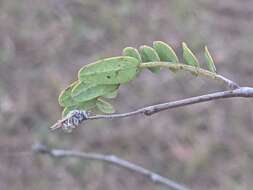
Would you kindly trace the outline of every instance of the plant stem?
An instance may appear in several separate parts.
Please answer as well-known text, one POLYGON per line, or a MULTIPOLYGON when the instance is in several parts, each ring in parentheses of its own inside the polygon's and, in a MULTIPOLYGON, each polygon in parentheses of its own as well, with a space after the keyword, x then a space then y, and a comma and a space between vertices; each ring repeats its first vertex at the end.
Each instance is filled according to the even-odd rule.
POLYGON ((205 76, 206 77, 224 82, 230 89, 234 89, 239 88, 239 85, 232 81, 226 78, 225 77, 210 71, 200 68, 188 65, 182 63, 164 62, 148 62, 146 63, 141 63, 140 66, 142 68, 162 67, 165 67, 173 71, 180 71, 178 70, 188 71, 194 74, 195 75, 205 76))

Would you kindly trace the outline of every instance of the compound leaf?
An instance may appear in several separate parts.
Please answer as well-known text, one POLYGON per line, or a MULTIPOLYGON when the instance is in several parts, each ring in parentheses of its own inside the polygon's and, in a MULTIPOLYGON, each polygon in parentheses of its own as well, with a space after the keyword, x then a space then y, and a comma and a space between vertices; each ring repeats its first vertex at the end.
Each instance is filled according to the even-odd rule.
POLYGON ((206 61, 208 68, 209 71, 216 73, 216 68, 212 57, 206 45, 205 48, 205 52, 204 53, 206 61))
POLYGON ((190 49, 188 48, 187 44, 183 42, 182 44, 183 50, 183 57, 186 63, 187 64, 195 67, 199 67, 199 64, 197 59, 190 49))
POLYGON ((89 83, 104 84, 121 84, 126 83, 135 78, 136 76, 139 72, 139 67, 140 61, 135 58, 127 56, 118 56, 120 57, 107 58, 85 66, 79 71, 79 80, 83 82, 89 83))
MULTIPOLYGON (((64 107, 62 114, 65 115, 70 111, 75 109, 88 111, 93 110, 100 111, 104 113, 113 113, 114 109, 112 105, 101 98, 106 98, 110 99, 116 97, 118 92, 117 90, 121 84, 124 84, 135 78, 141 70, 141 68, 145 68, 145 64, 141 65, 142 62, 164 62, 179 63, 179 59, 171 46, 161 41, 155 41, 153 44, 153 48, 145 45, 140 47, 139 51, 132 47, 127 47, 122 51, 123 56, 108 58, 87 65, 80 69, 78 76, 79 80, 73 83, 61 92, 58 99, 60 105, 64 107)), ((186 64, 195 67, 200 67, 197 58, 189 48, 185 42, 182 43, 183 53, 183 57, 186 64)), ((205 57, 209 71, 215 73, 216 71, 215 65, 212 57, 209 52, 206 46, 205 49, 205 57)), ((154 73, 158 73, 160 71, 160 67, 155 64, 150 69, 148 65, 146 67, 154 73)), ((178 68, 188 70, 194 74, 198 74, 191 68, 186 66, 178 68)), ((172 71, 177 71, 177 66, 171 68, 167 65, 172 71)), ((203 73, 209 76, 211 73, 203 72, 203 73)))
MULTIPOLYGON (((145 45, 144 45, 139 48, 141 56, 143 62, 151 62, 160 61, 159 55, 157 53, 153 48, 145 45)), ((160 72, 160 68, 156 67, 158 68, 149 68, 150 71, 154 73, 158 73, 160 72)))
POLYGON ((116 90, 119 86, 120 85, 105 85, 90 83, 78 82, 73 88, 71 92, 71 95, 74 100, 78 102, 82 102, 86 101, 91 100, 100 96, 102 96, 110 92, 112 92, 116 90))
POLYGON ((96 103, 97 107, 101 112, 109 114, 112 113, 116 112, 115 111, 114 107, 109 103, 102 99, 98 98, 96 103))
POLYGON ((175 52, 172 47, 165 43, 161 41, 154 41, 153 44, 153 46, 159 56, 161 61, 171 62, 175 63, 179 63, 179 60, 175 52))

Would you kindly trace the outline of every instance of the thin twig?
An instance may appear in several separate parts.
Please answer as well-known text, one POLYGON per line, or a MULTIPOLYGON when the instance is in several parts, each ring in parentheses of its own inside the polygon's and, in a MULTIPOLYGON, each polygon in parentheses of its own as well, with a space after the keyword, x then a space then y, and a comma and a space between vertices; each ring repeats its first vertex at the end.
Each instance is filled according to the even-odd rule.
POLYGON ((87 114, 85 110, 75 110, 69 113, 66 117, 59 121, 51 127, 50 128, 51 130, 55 130, 60 128, 68 130, 71 132, 71 130, 78 126, 84 121, 88 120, 103 119, 112 119, 128 117, 143 114, 147 116, 149 116, 162 111, 174 108, 181 107, 198 103, 211 101, 213 100, 231 98, 235 97, 239 97, 248 98, 253 97, 253 88, 251 87, 240 87, 234 90, 224 91, 223 91, 207 94, 200 96, 193 97, 181 100, 163 103, 141 108, 134 111, 123 113, 116 114, 100 115, 91 115, 87 114))
POLYGON ((89 153, 70 150, 56 149, 50 149, 44 145, 40 144, 36 144, 38 145, 34 145, 33 150, 38 153, 47 154, 53 157, 59 158, 60 157, 76 157, 84 159, 93 160, 103 161, 112 164, 129 170, 140 174, 146 177, 155 183, 159 183, 169 188, 169 189, 178 190, 189 190, 189 189, 171 180, 151 171, 144 168, 140 166, 127 161, 113 155, 105 155, 94 153, 89 153))
POLYGON ((87 118, 88 120, 99 119, 107 119, 122 118, 140 114, 143 114, 148 116, 162 111, 174 108, 190 105, 198 103, 210 101, 220 99, 230 98, 237 97, 242 97, 246 98, 253 97, 253 88, 251 87, 241 87, 234 90, 224 91, 208 94, 200 96, 193 97, 181 100, 170 102, 158 104, 142 108, 139 109, 134 111, 120 114, 100 115, 88 116, 87 118))

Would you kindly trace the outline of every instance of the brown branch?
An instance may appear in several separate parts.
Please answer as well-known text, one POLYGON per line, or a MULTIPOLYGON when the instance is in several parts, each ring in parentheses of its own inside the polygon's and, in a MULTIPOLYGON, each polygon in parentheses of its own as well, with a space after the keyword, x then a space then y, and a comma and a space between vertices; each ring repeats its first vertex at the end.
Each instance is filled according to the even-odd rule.
POLYGON ((174 108, 181 107, 198 103, 210 101, 219 99, 223 99, 237 97, 245 97, 243 98, 253 97, 253 88, 249 87, 241 87, 234 90, 224 91, 208 94, 200 96, 193 97, 181 100, 170 102, 158 104, 142 108, 139 109, 134 111, 120 114, 102 115, 89 116, 86 118, 91 120, 96 119, 110 119, 127 117, 140 114, 148 115, 148 116, 162 111, 174 108))
POLYGON ((59 158, 60 157, 75 157, 87 160, 96 160, 101 161, 121 167, 140 174, 146 177, 155 183, 159 183, 169 188, 169 189, 178 190, 189 190, 189 189, 171 180, 151 171, 144 168, 140 166, 127 161, 113 155, 105 155, 94 153, 89 153, 70 150, 56 149, 50 149, 44 145, 40 144, 36 144, 38 145, 34 145, 33 150, 38 153, 47 154, 53 157, 59 158))
POLYGON ((80 110, 75 110, 71 112, 64 118, 55 124, 49 129, 54 130, 61 128, 71 131, 74 128, 78 126, 84 121, 88 120, 101 119, 112 119, 128 117, 136 115, 143 114, 147 116, 166 110, 179 107, 195 104, 203 102, 206 102, 219 99, 225 99, 229 98, 238 97, 248 98, 253 97, 253 88, 251 87, 240 87, 234 90, 224 91, 198 96, 185 99, 176 101, 163 103, 141 108, 131 112, 122 113, 118 114, 98 115, 91 115, 91 116, 86 113, 86 111, 80 110))

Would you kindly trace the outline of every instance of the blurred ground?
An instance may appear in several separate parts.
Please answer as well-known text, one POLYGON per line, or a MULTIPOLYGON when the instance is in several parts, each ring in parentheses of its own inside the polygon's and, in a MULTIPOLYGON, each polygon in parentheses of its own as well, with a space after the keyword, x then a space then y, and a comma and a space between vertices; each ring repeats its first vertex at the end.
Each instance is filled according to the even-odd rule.
MULTIPOLYGON (((33 155, 30 151, 33 143, 43 142, 57 148, 71 148, 86 151, 114 154, 183 183, 195 190, 251 190, 253 185, 253 105, 252 100, 238 99, 217 101, 168 111, 148 118, 138 117, 112 121, 93 121, 70 134, 60 132, 50 134, 47 127, 59 119, 61 111, 57 99, 60 90, 76 78, 78 69, 84 65, 99 58, 119 55, 125 46, 137 47, 143 44, 150 45, 155 39, 171 43, 181 54, 180 43, 185 40, 200 58, 203 47, 207 43, 215 58, 219 72, 245 86, 252 86, 253 78, 253 1, 249 0, 194 0, 153 0, 103 0, 70 0, 0 0, 0 190, 7 190, 83 189, 94 190, 140 189, 138 190, 165 189, 160 186, 155 186, 147 180, 122 169, 100 163, 73 159, 63 160, 54 160, 46 156, 33 155)), ((113 102, 119 112, 129 111, 150 104, 202 94, 224 88, 222 85, 205 79, 197 79, 185 73, 177 75, 164 71, 159 77, 146 72, 135 81, 121 88, 119 97, 113 102)))

